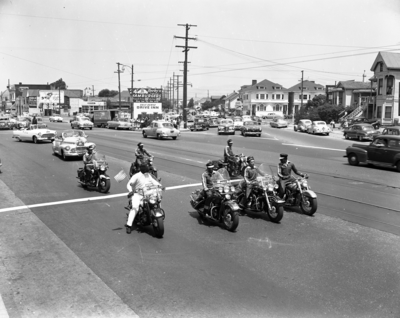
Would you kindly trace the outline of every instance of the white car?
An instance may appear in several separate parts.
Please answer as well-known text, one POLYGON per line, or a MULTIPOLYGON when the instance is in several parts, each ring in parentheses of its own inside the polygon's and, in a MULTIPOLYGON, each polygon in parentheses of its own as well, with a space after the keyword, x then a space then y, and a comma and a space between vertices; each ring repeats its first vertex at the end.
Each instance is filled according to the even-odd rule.
POLYGON ((93 143, 87 141, 88 136, 81 130, 67 130, 62 132, 60 136, 57 136, 53 142, 52 148, 54 154, 59 154, 65 161, 70 157, 81 157, 85 154, 87 147, 93 143))
POLYGON ((54 116, 50 116, 49 119, 50 122, 63 122, 63 118, 61 116, 55 115, 54 116))
POLYGON ((170 137, 175 140, 180 135, 180 131, 173 126, 170 122, 162 121, 153 121, 150 126, 143 128, 143 129, 142 133, 144 138, 151 137, 157 137, 157 139, 161 139, 165 138, 170 137))
POLYGON ((234 126, 235 130, 241 130, 241 129, 243 126, 243 119, 242 121, 241 117, 235 117, 234 120, 234 126))
POLYGON ((76 128, 81 129, 88 129, 92 130, 92 129, 94 125, 90 120, 88 117, 76 117, 74 121, 71 122, 71 127, 72 129, 76 128))
POLYGON ((50 141, 52 142, 57 134, 57 132, 53 130, 48 129, 46 124, 31 124, 26 128, 22 128, 19 130, 15 130, 14 129, 12 138, 16 138, 19 141, 32 141, 37 144, 40 141, 50 141))
POLYGON ((331 131, 330 127, 323 121, 313 121, 310 127, 308 127, 307 133, 312 134, 324 134, 329 135, 329 134, 331 131))

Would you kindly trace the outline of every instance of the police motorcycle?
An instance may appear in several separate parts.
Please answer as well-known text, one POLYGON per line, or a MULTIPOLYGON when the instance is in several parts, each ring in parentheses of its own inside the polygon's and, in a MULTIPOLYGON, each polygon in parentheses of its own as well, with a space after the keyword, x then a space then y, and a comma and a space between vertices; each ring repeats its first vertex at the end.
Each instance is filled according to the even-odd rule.
MULTIPOLYGON (((153 156, 149 157, 150 156, 144 156, 144 157, 142 160, 143 164, 147 165, 150 169, 149 173, 150 172, 158 181, 161 181, 161 177, 159 180, 158 178, 158 174, 157 169, 153 164, 154 157, 153 156)), ((131 165, 129 174, 131 178, 134 174, 135 174, 139 172, 140 170, 135 164, 135 160, 131 165)))
MULTIPOLYGON (((145 190, 141 189, 138 190, 138 193, 143 196, 142 204, 140 204, 138 212, 135 217, 133 224, 142 227, 152 225, 156 237, 162 238, 164 234, 164 225, 165 213, 161 206, 162 194, 163 187, 152 185, 148 185, 145 190)), ((130 199, 133 193, 129 193, 128 197, 129 201, 129 206, 124 208, 130 211, 131 209, 131 201, 130 199)))
POLYGON ((83 188, 89 187, 93 188, 97 188, 99 192, 103 193, 107 193, 110 189, 111 183, 110 177, 106 174, 108 167, 109 167, 105 156, 98 153, 96 153, 96 159, 94 164, 89 164, 86 166, 92 170, 91 174, 88 170, 86 172, 84 168, 79 168, 77 172, 79 181, 83 188), (86 176, 87 172, 90 175, 86 176))
POLYGON ((316 212, 318 207, 317 196, 315 192, 311 190, 311 188, 308 184, 308 175, 305 175, 305 177, 293 177, 293 182, 286 185, 285 190, 286 197, 285 201, 285 206, 296 207, 300 206, 300 208, 305 215, 312 216, 316 212))
MULTIPOLYGON (((273 223, 279 223, 283 217, 285 201, 280 198, 277 191, 279 187, 273 175, 269 175, 266 173, 268 164, 261 164, 258 168, 265 176, 258 174, 257 179, 252 183, 246 185, 251 187, 252 191, 247 201, 251 205, 245 208, 243 212, 260 213, 265 213, 273 223)), ((242 192, 239 186, 238 189, 236 199, 238 203, 242 201, 243 198, 246 194, 244 189, 242 192)))
MULTIPOLYGON (((247 156, 246 156, 242 153, 243 154, 235 155, 235 159, 236 164, 235 166, 230 162, 225 163, 227 171, 228 171, 230 177, 232 178, 239 177, 243 176, 244 171, 248 164, 247 163, 247 156)), ((220 161, 220 160, 214 160, 213 162, 216 168, 220 161)))
POLYGON ((190 194, 190 203, 194 209, 196 209, 199 215, 202 220, 212 220, 223 224, 228 231, 234 232, 239 224, 239 213, 240 208, 236 202, 232 200, 232 196, 235 192, 235 188, 231 183, 229 175, 225 169, 219 173, 215 173, 212 179, 213 185, 213 190, 212 188, 214 198, 210 206, 209 214, 204 213, 204 208, 205 198, 202 194, 202 190, 198 189, 190 194))

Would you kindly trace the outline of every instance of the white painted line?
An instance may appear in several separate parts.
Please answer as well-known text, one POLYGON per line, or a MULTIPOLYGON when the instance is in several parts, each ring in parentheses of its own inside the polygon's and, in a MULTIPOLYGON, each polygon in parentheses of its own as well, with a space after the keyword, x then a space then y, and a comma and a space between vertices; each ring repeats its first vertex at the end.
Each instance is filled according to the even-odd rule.
POLYGON ((0 295, 0 318, 9 318, 9 316, 5 306, 3 300, 1 296, 1 293, 0 295))
POLYGON ((328 150, 344 152, 346 151, 343 149, 328 148, 312 146, 299 145, 291 144, 282 143, 282 145, 292 146, 297 147, 309 148, 318 149, 328 150))
MULTIPOLYGON (((0 209, 0 213, 2 213, 14 211, 41 207, 58 205, 69 204, 80 202, 87 202, 101 200, 109 199, 126 196, 128 195, 128 192, 124 193, 96 197, 92 197, 76 199, 43 203, 28 205, 13 207, 0 209)), ((178 189, 183 188, 193 187, 203 185, 200 183, 196 183, 194 184, 190 184, 182 185, 167 187, 165 189, 166 191, 178 189)), ((240 182, 242 179, 232 180, 232 183, 240 182)))
MULTIPOLYGON (((186 158, 184 158, 180 157, 180 159, 193 162, 204 164, 206 164, 206 162, 198 161, 186 158)), ((160 153, 152 151, 152 153, 161 155, 161 156, 165 156, 165 154, 164 153, 160 153)), ((169 156, 172 157, 176 158, 176 155, 175 157, 173 156, 169 156)), ((161 158, 163 157, 159 157, 161 158)))

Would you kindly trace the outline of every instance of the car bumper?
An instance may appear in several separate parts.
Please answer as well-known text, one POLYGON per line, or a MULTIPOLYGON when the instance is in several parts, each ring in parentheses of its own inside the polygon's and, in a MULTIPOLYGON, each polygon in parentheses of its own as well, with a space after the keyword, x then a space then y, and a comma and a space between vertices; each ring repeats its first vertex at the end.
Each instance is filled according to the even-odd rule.
POLYGON ((245 131, 243 132, 247 135, 257 135, 262 133, 262 131, 245 131))
POLYGON ((180 133, 161 133, 160 136, 164 138, 171 137, 176 137, 180 136, 180 133))

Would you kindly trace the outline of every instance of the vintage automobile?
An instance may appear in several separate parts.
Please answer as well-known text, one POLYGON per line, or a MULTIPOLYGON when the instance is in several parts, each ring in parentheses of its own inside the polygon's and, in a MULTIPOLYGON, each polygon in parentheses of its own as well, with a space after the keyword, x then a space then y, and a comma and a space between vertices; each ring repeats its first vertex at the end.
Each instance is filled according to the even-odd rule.
POLYGON ((63 122, 63 118, 61 116, 57 115, 52 115, 54 116, 50 116, 49 119, 50 122, 63 122))
POLYGON ((201 118, 195 118, 192 125, 189 127, 190 131, 204 130, 208 130, 209 129, 209 125, 207 121, 201 118))
POLYGON ((194 120, 192 119, 188 119, 187 122, 187 129, 191 130, 194 125, 194 120))
POLYGON ((398 126, 394 126, 392 127, 385 127, 382 132, 382 135, 400 135, 400 127, 398 126))
POLYGON ((310 127, 308 127, 307 133, 312 134, 324 134, 328 136, 331 131, 330 127, 323 121, 313 121, 310 127))
POLYGON ((234 116, 233 122, 234 120, 234 124, 235 130, 239 130, 240 131, 243 126, 243 121, 241 117, 237 116, 235 118, 234 116))
POLYGON ((392 135, 378 135, 369 145, 363 144, 354 144, 346 148, 346 154, 347 155, 343 156, 348 158, 348 163, 351 165, 356 166, 360 163, 366 163, 369 165, 373 165, 387 167, 394 167, 400 173, 400 136, 392 135))
POLYGON ((86 151, 87 147, 93 143, 87 141, 88 136, 81 130, 67 130, 62 132, 60 136, 56 136, 54 140, 52 145, 53 153, 61 156, 65 161, 70 157, 82 157, 86 151))
POLYGON ((150 125, 150 126, 143 128, 143 129, 142 133, 144 138, 151 137, 155 137, 158 139, 168 138, 177 139, 178 136, 180 136, 180 131, 174 127, 172 123, 165 121, 153 121, 150 125))
POLYGON ((217 130, 218 135, 223 134, 228 134, 235 135, 235 130, 233 120, 229 119, 222 119, 219 124, 217 130))
POLYGON ((74 121, 71 122, 71 127, 72 129, 76 128, 81 129, 88 129, 92 130, 92 129, 94 125, 90 120, 88 117, 76 117, 74 121))
POLYGON ((218 122, 217 118, 211 118, 213 117, 209 118, 209 127, 212 128, 218 127, 218 122))
POLYGON ((288 122, 286 120, 279 117, 276 117, 270 122, 270 126, 276 128, 287 128, 288 126, 288 122))
POLYGON ((16 126, 18 129, 27 127, 29 126, 31 122, 31 118, 26 116, 18 116, 16 120, 17 120, 16 126))
POLYGON ((355 124, 344 130, 343 132, 345 139, 357 139, 361 141, 365 139, 369 140, 373 140, 376 136, 380 135, 380 131, 375 129, 372 125, 364 123, 359 123, 361 124, 355 124))
POLYGON ((57 132, 53 130, 49 130, 45 124, 31 124, 26 128, 22 128, 18 130, 14 130, 12 138, 16 138, 19 141, 32 141, 37 144, 38 142, 47 140, 52 142, 57 134, 57 132))
POLYGON ((110 129, 116 129, 114 130, 122 129, 131 130, 133 129, 133 125, 128 118, 116 118, 116 119, 109 121, 107 121, 107 125, 106 127, 110 129))
POLYGON ((294 131, 305 132, 307 132, 309 127, 312 125, 312 121, 308 119, 302 119, 301 121, 300 119, 297 125, 294 125, 294 131))
POLYGON ((0 129, 13 129, 15 127, 15 123, 11 121, 9 117, 0 117, 0 129))
POLYGON ((260 125, 257 122, 248 120, 243 122, 243 126, 241 130, 241 135, 246 137, 246 136, 250 135, 254 135, 260 137, 261 137, 262 129, 260 125))

